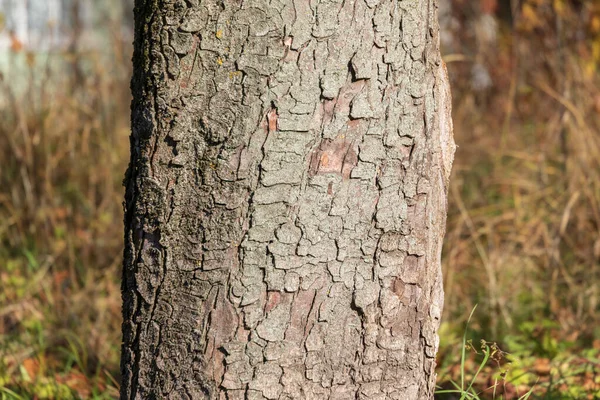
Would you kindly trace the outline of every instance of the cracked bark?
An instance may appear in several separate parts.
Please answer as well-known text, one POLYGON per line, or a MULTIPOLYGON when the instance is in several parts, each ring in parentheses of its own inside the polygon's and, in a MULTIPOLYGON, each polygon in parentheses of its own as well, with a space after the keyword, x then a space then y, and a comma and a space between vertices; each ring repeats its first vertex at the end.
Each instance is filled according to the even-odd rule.
POLYGON ((123 297, 122 399, 432 399, 438 328, 443 302, 440 256, 445 224, 447 184, 454 152, 447 75, 439 54, 436 0, 136 0, 131 150, 131 160, 126 179, 123 297))

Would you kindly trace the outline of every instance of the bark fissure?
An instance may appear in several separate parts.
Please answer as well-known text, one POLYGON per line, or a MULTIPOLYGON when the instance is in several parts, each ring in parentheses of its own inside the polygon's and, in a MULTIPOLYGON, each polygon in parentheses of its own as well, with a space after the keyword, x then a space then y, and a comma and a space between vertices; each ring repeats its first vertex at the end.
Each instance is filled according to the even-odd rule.
POLYGON ((123 353, 121 398, 256 399, 423 399, 433 397, 437 332, 443 301, 439 256, 444 231, 448 177, 454 151, 446 73, 439 55, 435 0, 271 0, 137 0, 132 113, 131 163, 126 176, 123 353))

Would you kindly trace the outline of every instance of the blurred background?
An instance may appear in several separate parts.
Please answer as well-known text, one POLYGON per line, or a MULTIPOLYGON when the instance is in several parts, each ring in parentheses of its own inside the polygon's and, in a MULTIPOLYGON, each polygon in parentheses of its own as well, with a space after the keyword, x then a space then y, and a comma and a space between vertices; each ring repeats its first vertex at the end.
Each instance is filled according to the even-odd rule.
MULTIPOLYGON (((532 390, 533 399, 600 399, 600 96, 598 70, 600 59, 600 2, 592 0, 439 0, 443 51, 452 83, 457 151, 449 195, 450 203, 444 258, 446 300, 438 361, 438 385, 449 390, 453 382, 472 384, 481 398, 516 399, 532 390), (468 331, 465 324, 473 311, 468 331)), ((129 87, 132 33, 132 0, 0 0, 0 257, 0 399, 110 399, 118 396, 120 335, 120 286, 122 247, 122 181, 129 154, 129 87)))

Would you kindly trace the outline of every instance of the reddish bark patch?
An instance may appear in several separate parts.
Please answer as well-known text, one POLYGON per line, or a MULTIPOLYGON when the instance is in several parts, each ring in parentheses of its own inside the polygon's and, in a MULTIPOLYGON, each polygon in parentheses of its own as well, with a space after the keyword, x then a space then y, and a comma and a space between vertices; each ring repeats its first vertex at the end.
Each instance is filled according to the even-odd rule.
POLYGON ((277 131, 278 127, 278 116, 277 109, 273 107, 268 113, 267 115, 268 127, 268 132, 271 133, 277 131))
POLYGON ((225 355, 219 351, 214 351, 211 358, 214 367, 213 372, 213 379, 217 382, 221 382, 225 373, 225 355))
POLYGON ((211 319, 218 319, 219 323, 212 324, 208 339, 207 353, 211 361, 212 369, 212 374, 216 381, 220 382, 225 371, 223 362, 224 356, 218 349, 233 338, 237 329, 239 320, 237 315, 233 306, 227 299, 222 291, 219 291, 215 306, 211 313, 211 319))
POLYGON ((346 179, 349 178, 351 172, 358 162, 358 158, 352 142, 341 139, 330 140, 326 139, 321 142, 321 144, 312 155, 309 172, 311 176, 319 174, 334 173, 339 174, 346 179))
POLYGON ((301 290, 296 295, 292 303, 291 312, 290 323, 286 331, 285 338, 288 340, 298 342, 304 339, 308 317, 310 312, 315 298, 316 292, 312 290, 307 291, 301 290))
POLYGON ((405 284, 400 278, 396 278, 393 283, 392 286, 392 291, 400 298, 402 298, 405 290, 405 284))
POLYGON ((349 129, 355 129, 359 127, 362 121, 361 119, 352 119, 354 120, 349 120, 347 124, 349 129))
POLYGON ((323 122, 327 124, 328 123, 330 123, 333 117, 336 103, 336 100, 329 100, 329 99, 323 101, 323 122))
POLYGON ((365 84, 364 80, 359 80, 361 81, 351 82, 345 85, 341 88, 338 96, 336 101, 335 110, 335 114, 348 115, 350 111, 350 105, 355 96, 361 91, 365 84))
POLYGON ((281 293, 277 291, 272 291, 267 293, 267 301, 265 307, 265 313, 269 312, 278 305, 281 301, 281 293))

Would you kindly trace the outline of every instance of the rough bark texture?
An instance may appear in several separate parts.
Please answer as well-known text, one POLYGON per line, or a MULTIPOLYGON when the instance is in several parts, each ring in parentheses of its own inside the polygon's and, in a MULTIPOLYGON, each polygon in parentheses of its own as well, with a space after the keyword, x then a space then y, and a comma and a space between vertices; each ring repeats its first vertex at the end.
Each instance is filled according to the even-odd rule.
POLYGON ((436 0, 137 0, 132 111, 131 162, 126 179, 126 242, 123 287, 124 309, 121 399, 428 399, 433 397, 438 328, 443 301, 440 255, 445 223, 447 182, 454 152, 447 78, 439 53, 436 0))

